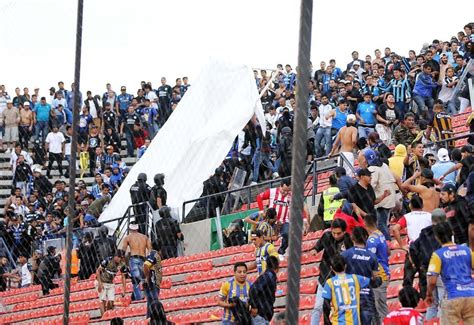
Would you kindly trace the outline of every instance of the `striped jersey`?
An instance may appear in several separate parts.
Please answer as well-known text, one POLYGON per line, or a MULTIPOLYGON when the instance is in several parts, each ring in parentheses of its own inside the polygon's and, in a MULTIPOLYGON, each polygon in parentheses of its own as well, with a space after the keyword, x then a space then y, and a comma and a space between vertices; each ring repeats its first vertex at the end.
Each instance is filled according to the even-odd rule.
POLYGON ((423 325, 423 316, 419 312, 412 308, 403 308, 403 307, 399 309, 391 312, 384 318, 383 325, 423 325))
MULTIPOLYGON (((440 140, 447 139, 453 136, 452 131, 452 122, 451 115, 446 112, 440 112, 436 113, 433 113, 433 115, 429 125, 431 126, 436 138, 436 140, 440 140)), ((450 147, 454 147, 454 141, 447 142, 450 147)))
POLYGON ((357 325, 361 324, 360 317, 360 290, 369 286, 370 280, 369 278, 358 275, 341 273, 329 279, 325 284, 322 295, 324 299, 331 301, 331 318, 330 320, 332 325, 357 325))
POLYGON ((291 202, 291 192, 285 195, 280 192, 280 187, 276 188, 272 188, 265 191, 257 195, 257 201, 260 212, 264 210, 264 206, 263 201, 265 200, 269 200, 268 208, 275 208, 277 215, 277 221, 283 224, 289 222, 289 214, 291 202))
POLYGON ((408 79, 392 79, 389 84, 387 88, 386 87, 385 92, 391 92, 394 96, 395 102, 403 102, 407 99, 411 98, 411 92, 409 84, 407 80, 408 79))
MULTIPOLYGON (((244 284, 240 284, 233 278, 223 283, 219 292, 219 296, 227 301, 231 298, 238 297, 243 303, 248 303, 251 284, 248 280, 244 284)), ((224 308, 224 312, 223 315, 222 320, 235 321, 235 319, 230 308, 224 308)))
POLYGON ((266 261, 269 256, 279 257, 278 256, 278 254, 273 244, 266 242, 265 244, 260 247, 257 248, 255 254, 256 258, 256 262, 257 268, 259 275, 265 272, 266 268, 266 261))

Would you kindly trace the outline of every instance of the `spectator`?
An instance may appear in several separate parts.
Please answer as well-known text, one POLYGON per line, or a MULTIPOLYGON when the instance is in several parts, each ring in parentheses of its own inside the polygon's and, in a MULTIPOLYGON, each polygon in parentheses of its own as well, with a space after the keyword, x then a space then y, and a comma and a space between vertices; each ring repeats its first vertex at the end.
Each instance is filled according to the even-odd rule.
POLYGON ((291 183, 288 179, 281 182, 280 187, 276 188, 271 188, 262 193, 258 194, 256 198, 260 212, 263 213, 264 209, 263 200, 269 200, 269 204, 268 208, 275 208, 277 212, 277 223, 280 228, 280 234, 282 238, 282 242, 280 247, 278 251, 280 260, 283 259, 283 255, 284 255, 288 246, 289 220, 289 208, 291 204, 291 183))
POLYGON ((130 274, 132 279, 133 289, 132 296, 132 300, 142 300, 143 298, 142 293, 140 289, 140 284, 143 280, 143 265, 145 260, 145 256, 147 256, 147 250, 149 253, 152 249, 150 239, 145 235, 138 232, 138 225, 134 223, 129 225, 129 235, 124 238, 122 246, 125 253, 129 247, 130 249, 130 255, 129 262, 130 274))
POLYGON ((58 126, 54 125, 51 132, 47 135, 45 142, 46 142, 46 149, 48 152, 48 158, 47 177, 51 179, 51 171, 53 163, 56 161, 58 166, 60 176, 63 176, 62 164, 62 160, 64 155, 64 147, 65 139, 63 133, 59 132, 58 126))
POLYGON ((407 105, 410 101, 411 97, 411 89, 407 78, 403 78, 401 69, 395 68, 393 71, 393 78, 390 82, 388 86, 385 90, 386 93, 385 98, 388 103, 388 98, 392 93, 393 102, 391 98, 389 102, 395 104, 396 110, 399 117, 399 120, 403 119, 406 112, 407 105))
POLYGON ((422 113, 423 118, 428 120, 429 118, 428 112, 431 112, 434 103, 433 96, 433 92, 439 85, 432 79, 433 66, 427 62, 423 65, 423 71, 417 76, 413 92, 414 97, 413 98, 418 108, 418 114, 422 113))
POLYGON ((32 134, 34 123, 34 114, 30 108, 30 105, 24 105, 22 109, 20 109, 19 113, 20 117, 19 122, 19 135, 18 139, 21 146, 27 148, 28 148, 29 142, 32 134))
MULTIPOLYGON (((351 248, 353 244, 348 233, 346 233, 346 224, 342 219, 337 219, 332 222, 330 231, 323 233, 321 239, 316 242, 316 246, 313 248, 316 253, 323 251, 322 259, 319 267, 320 271, 320 275, 318 279, 318 288, 317 288, 315 305, 312 312, 311 319, 311 325, 319 325, 321 316, 323 314, 324 292, 323 287, 325 288, 326 281, 330 279, 334 274, 332 270, 334 270, 334 265, 332 265, 332 257, 336 256, 344 250, 351 248)), ((329 318, 329 313, 324 312, 324 319, 329 318)))
POLYGON ((425 168, 420 172, 416 172, 402 184, 402 188, 410 192, 414 193, 418 193, 423 201, 424 205, 424 211, 431 212, 435 209, 439 207, 440 199, 440 193, 436 190, 433 177, 433 173, 430 168, 425 168), (411 183, 418 179, 418 177, 420 181, 420 185, 411 185, 411 183))
POLYGON ((440 198, 446 213, 447 220, 451 227, 454 237, 454 242, 457 244, 468 244, 469 240, 468 229, 470 220, 472 220, 474 212, 470 210, 466 201, 463 197, 456 194, 456 187, 451 184, 446 184, 441 190, 440 198))
MULTIPOLYGON (((436 141, 440 141, 448 139, 453 137, 453 133, 451 119, 451 114, 444 112, 443 104, 440 100, 436 100, 433 109, 434 113, 426 131, 426 138, 430 139, 432 130, 434 134, 436 141)), ((446 143, 450 148, 454 148, 454 141, 450 141, 446 143)))
POLYGON ((456 185, 456 179, 457 173, 455 172, 449 174, 444 177, 443 176, 448 170, 455 166, 455 163, 451 161, 449 155, 448 150, 444 148, 440 148, 437 153, 438 161, 431 168, 435 179, 439 179, 442 178, 444 184, 448 184, 456 185))
POLYGON ((99 294, 99 299, 101 302, 100 310, 102 316, 105 311, 114 309, 115 291, 114 279, 119 270, 121 272, 122 288, 122 298, 125 294, 126 290, 126 281, 125 276, 127 269, 124 260, 125 255, 123 250, 117 250, 113 257, 111 256, 102 261, 96 272, 96 288, 99 294))
POLYGON ((12 272, 8 272, 8 268, 7 267, 8 263, 8 259, 4 256, 0 256, 0 292, 3 292, 7 290, 9 286, 9 284, 8 286, 9 280, 20 281, 20 279, 17 275, 12 272))
MULTIPOLYGON (((42 97, 39 103, 35 105, 33 112, 34 112, 35 134, 35 140, 39 140, 40 133, 42 138, 42 143, 44 143, 47 135, 49 131, 49 120, 51 108, 51 105, 46 103, 45 97, 42 97)), ((24 105, 29 105, 28 103, 24 105)))
POLYGON ((251 236, 251 241, 256 248, 255 255, 256 257, 255 262, 251 262, 251 263, 247 265, 248 270, 257 269, 259 275, 263 274, 267 267, 267 260, 271 255, 278 258, 278 254, 273 244, 269 243, 264 240, 263 232, 260 230, 253 230, 251 236))
POLYGON ((250 288, 249 301, 251 308, 257 310, 257 315, 253 317, 252 322, 254 324, 269 324, 272 319, 274 311, 273 312, 273 307, 275 300, 275 295, 277 287, 277 275, 279 268, 279 259, 273 256, 269 256, 266 261, 267 267, 264 273, 260 275, 250 288))
POLYGON ((161 302, 160 301, 156 301, 151 304, 151 315, 149 321, 149 325, 170 325, 174 324, 174 323, 167 321, 166 314, 163 306, 161 302))
POLYGON ((0 122, 4 125, 4 132, 3 143, 7 146, 6 153, 8 154, 13 151, 14 143, 18 138, 18 128, 20 120, 20 114, 18 108, 14 107, 12 102, 8 99, 6 110, 5 108, 1 114, 0 122))
POLYGON ((331 157, 335 152, 339 151, 339 145, 340 147, 340 156, 338 159, 338 165, 342 165, 346 170, 347 175, 353 175, 354 163, 354 159, 353 150, 356 145, 357 141, 357 129, 355 128, 356 118, 352 113, 347 116, 346 126, 342 127, 338 132, 331 151, 327 157, 331 157), (342 156, 345 158, 340 157, 342 156))
POLYGON ((389 261, 388 260, 390 254, 386 239, 381 231, 376 227, 376 215, 370 214, 364 218, 366 228, 369 235, 367 242, 367 249, 375 255, 377 259, 379 267, 378 275, 382 281, 381 285, 373 289, 376 311, 377 311, 375 320, 379 323, 388 313, 387 298, 387 291, 390 275, 389 261))
POLYGON ((417 311, 415 309, 418 305, 419 300, 420 298, 418 292, 413 287, 409 286, 405 286, 399 291, 398 298, 402 307, 400 309, 390 312, 384 320, 383 325, 397 325, 402 324, 419 325, 423 325, 423 316, 417 311))
POLYGON ((474 320, 474 316, 472 310, 474 306, 474 282, 471 275, 473 260, 472 251, 467 247, 460 245, 453 244, 451 240, 453 233, 449 224, 445 222, 434 225, 434 232, 437 239, 443 247, 434 252, 431 258, 428 270, 428 287, 425 301, 429 306, 433 301, 433 291, 435 287, 438 276, 441 276, 447 294, 447 298, 441 306, 442 310, 441 322, 444 324, 457 324, 461 320, 468 324, 474 320))
MULTIPOLYGON (((110 202, 111 198, 109 195, 103 195, 97 199, 88 207, 87 212, 84 218, 84 222, 88 225, 92 226, 96 226, 98 220, 106 205, 110 202)), ((102 190, 108 188, 107 184, 102 184, 102 190)))
POLYGON ((377 108, 377 113, 376 117, 377 123, 375 128, 381 139, 386 144, 390 145, 392 141, 392 133, 394 129, 399 123, 403 115, 398 110, 395 105, 395 100, 393 94, 387 93, 385 97, 385 102, 377 108))
POLYGON ((335 324, 347 322, 357 324, 361 323, 361 313, 360 294, 363 289, 369 287, 370 279, 359 275, 349 274, 345 272, 346 268, 346 264, 343 257, 339 255, 334 255, 331 260, 332 268, 336 275, 328 279, 324 287, 322 295, 324 299, 324 306, 325 314, 329 314, 331 311, 331 322, 335 324), (336 295, 335 292, 342 292, 342 295, 336 295))
POLYGON ((381 162, 386 164, 389 165, 389 160, 392 155, 391 151, 385 143, 389 143, 386 141, 382 141, 379 136, 380 135, 376 132, 371 132, 368 137, 368 141, 370 148, 376 152, 381 162))
POLYGON ((333 108, 329 103, 328 96, 323 94, 321 97, 321 104, 319 107, 319 126, 316 132, 315 142, 316 148, 316 157, 326 156, 330 153, 332 145, 331 132, 334 112, 332 114, 333 108))
POLYGON ((160 243, 161 251, 161 255, 163 259, 167 259, 179 256, 178 255, 178 242, 184 240, 184 237, 181 231, 178 221, 174 219, 171 215, 171 209, 166 206, 159 209, 159 214, 161 219, 156 222, 155 227, 155 232, 157 237, 157 241, 160 243))
POLYGON ((125 134, 126 139, 127 143, 127 155, 130 157, 134 157, 134 147, 133 134, 135 123, 140 123, 140 117, 135 111, 133 106, 128 106, 128 110, 123 119, 120 128, 120 132, 121 138, 125 134))
POLYGON ((223 283, 220 289, 218 297, 217 305, 224 308, 224 312, 222 318, 222 325, 231 325, 236 323, 239 323, 240 319, 236 319, 236 314, 235 312, 237 308, 247 308, 249 299, 249 295, 251 287, 251 283, 247 279, 247 267, 245 263, 241 262, 234 263, 234 277, 224 282, 223 283))
POLYGON ((370 286, 364 290, 360 290, 360 314, 361 324, 371 324, 376 312, 372 288, 378 287, 382 282, 381 278, 377 276, 379 268, 377 258, 373 253, 366 249, 366 243, 369 235, 363 227, 354 227, 351 237, 354 244, 354 247, 342 252, 341 255, 343 257, 346 264, 346 273, 365 277, 370 279, 370 286))
POLYGON ((90 232, 85 232, 83 240, 78 249, 77 256, 80 261, 79 279, 83 280, 85 279, 89 279, 90 277, 95 271, 99 263, 98 259, 98 255, 93 244, 93 234, 90 232))
POLYGON ((392 140, 395 145, 402 144, 406 146, 404 147, 409 147, 413 142, 418 133, 417 125, 415 123, 415 116, 411 113, 406 113, 404 119, 404 121, 394 129, 393 134, 393 140, 392 140))
POLYGON ((375 131, 376 118, 377 114, 376 105, 372 101, 372 94, 366 93, 363 97, 364 101, 357 105, 356 115, 358 122, 358 128, 359 138, 367 138, 370 133, 375 131))
POLYGON ((56 256, 56 248, 53 246, 49 246, 47 249, 47 255, 43 259, 40 264, 38 270, 38 279, 42 287, 43 295, 49 294, 50 290, 58 287, 58 284, 54 284, 52 280, 55 274, 60 274, 60 255, 56 256))
POLYGON ((159 301, 159 297, 160 289, 162 278, 162 267, 161 262, 162 260, 160 252, 163 249, 159 243, 154 243, 152 246, 153 250, 151 250, 144 264, 144 281, 143 285, 147 302, 147 318, 151 316, 151 307, 153 303, 159 301))
POLYGON ((33 283, 33 279, 32 267, 30 263, 28 263, 28 257, 24 254, 20 254, 19 257, 18 261, 19 265, 19 273, 21 278, 20 287, 23 288, 31 286, 33 283))
MULTIPOLYGON (((460 169, 459 178, 459 184, 463 184, 466 180, 469 174, 474 167, 474 157, 472 154, 472 148, 470 145, 466 145, 461 148, 461 160, 458 162, 441 176, 440 181, 443 181, 445 177, 455 171, 460 169)), ((453 157, 454 159, 454 152, 453 157)))
POLYGON ((18 158, 16 167, 14 173, 13 182, 15 186, 21 189, 22 195, 26 196, 29 192, 29 188, 28 184, 30 179, 31 176, 32 178, 32 172, 30 166, 27 164, 23 155, 19 155, 18 158))

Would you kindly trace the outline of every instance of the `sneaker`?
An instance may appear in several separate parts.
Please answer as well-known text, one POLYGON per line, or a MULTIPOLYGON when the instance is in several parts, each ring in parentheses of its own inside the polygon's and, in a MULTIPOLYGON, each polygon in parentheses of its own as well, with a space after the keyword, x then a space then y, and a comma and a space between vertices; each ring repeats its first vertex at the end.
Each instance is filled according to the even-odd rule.
POLYGON ((273 179, 279 178, 280 177, 278 173, 276 172, 275 171, 272 175, 273 179))
POLYGON ((284 261, 285 260, 285 256, 281 254, 278 255, 279 261, 284 261))
POLYGON ((258 185, 257 184, 257 182, 252 181, 250 184, 250 186, 258 185))

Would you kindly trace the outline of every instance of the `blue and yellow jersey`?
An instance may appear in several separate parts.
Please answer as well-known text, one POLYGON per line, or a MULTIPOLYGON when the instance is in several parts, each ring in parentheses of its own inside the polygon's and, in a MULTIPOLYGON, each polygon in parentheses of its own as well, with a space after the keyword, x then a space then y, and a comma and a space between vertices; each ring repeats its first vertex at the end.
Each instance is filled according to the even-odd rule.
POLYGON ((389 258, 388 251, 388 247, 385 236, 378 230, 372 233, 369 237, 367 241, 367 249, 375 255, 377 259, 379 265, 379 269, 378 276, 380 276, 383 281, 387 281, 390 277, 389 258))
POLYGON ((474 267, 474 255, 468 246, 458 245, 451 243, 447 243, 433 253, 430 260, 427 275, 436 276, 441 275, 442 280, 447 294, 448 300, 451 299, 463 297, 474 297, 474 281, 471 276, 471 271, 474 267))
POLYGON ((336 325, 357 325, 361 324, 360 319, 360 290, 369 286, 370 279, 359 275, 341 273, 331 278, 326 283, 323 290, 323 298, 331 301, 331 324, 336 325))
MULTIPOLYGON (((244 284, 240 284, 233 278, 223 283, 219 292, 220 297, 227 301, 231 298, 238 297, 242 302, 248 303, 251 284, 248 280, 244 284)), ((231 311, 229 308, 224 308, 223 320, 235 321, 231 311)))
POLYGON ((278 253, 276 249, 273 245, 273 244, 266 242, 265 244, 258 248, 257 248, 255 253, 256 259, 257 270, 259 274, 259 275, 265 272, 266 268, 266 259, 270 256, 274 256, 278 258, 278 253))
POLYGON ((259 222, 256 229, 262 231, 263 235, 266 237, 272 237, 275 235, 275 231, 272 225, 271 225, 266 221, 259 221, 259 222))

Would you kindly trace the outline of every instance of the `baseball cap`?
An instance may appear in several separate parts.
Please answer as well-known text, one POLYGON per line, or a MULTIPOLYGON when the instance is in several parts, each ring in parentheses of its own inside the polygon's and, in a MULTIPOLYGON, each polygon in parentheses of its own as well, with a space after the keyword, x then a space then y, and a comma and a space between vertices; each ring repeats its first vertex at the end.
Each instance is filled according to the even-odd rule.
POLYGON ((135 230, 135 231, 139 229, 138 224, 132 223, 129 225, 129 229, 131 230, 135 230))
POLYGON ((41 173, 41 169, 39 168, 35 168, 34 171, 35 172, 41 173))
POLYGON ((421 176, 428 179, 433 179, 434 175, 432 170, 428 168, 424 168, 421 173, 421 176))
POLYGON ((356 116, 353 114, 349 114, 346 119, 347 122, 355 122, 356 120, 356 116))
POLYGON ((457 189, 456 186, 451 183, 446 183, 448 184, 445 184, 443 188, 441 190, 442 192, 455 193, 457 189))
POLYGON ((439 149, 437 154, 438 158, 439 161, 446 162, 450 160, 448 150, 446 148, 442 148, 440 149, 439 149))
POLYGON ((372 174, 372 172, 366 168, 362 168, 364 169, 359 169, 357 173, 357 174, 359 177, 362 176, 371 176, 372 174))
POLYGON ((26 101, 22 104, 25 106, 30 106, 30 105, 29 101, 26 101))
POLYGON ((353 61, 352 65, 356 65, 360 66, 360 62, 356 60, 357 61, 353 61))
POLYGON ((377 154, 374 150, 370 149, 365 149, 363 152, 366 159, 369 165, 370 166, 378 164, 378 158, 377 154))
POLYGON ((10 99, 8 99, 7 102, 7 104, 12 103, 14 102, 10 99))

